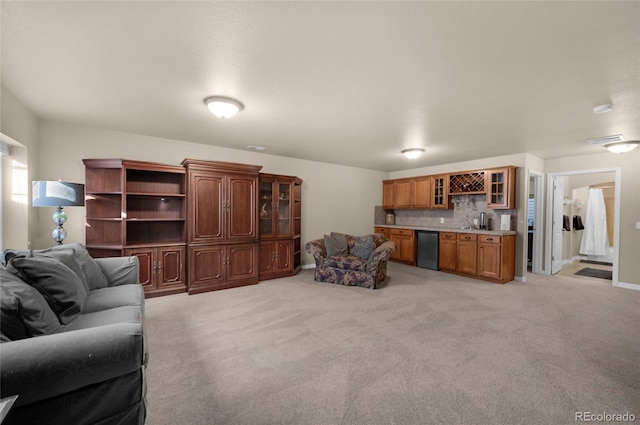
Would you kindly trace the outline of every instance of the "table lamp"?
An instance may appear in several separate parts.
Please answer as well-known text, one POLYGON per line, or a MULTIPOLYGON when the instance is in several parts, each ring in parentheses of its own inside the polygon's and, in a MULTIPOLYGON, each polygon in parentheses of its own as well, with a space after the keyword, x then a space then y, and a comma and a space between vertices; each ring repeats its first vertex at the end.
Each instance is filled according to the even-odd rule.
POLYGON ((52 233, 52 237, 59 246, 68 234, 62 226, 67 220, 67 214, 63 210, 63 206, 85 206, 84 188, 83 184, 55 181, 32 181, 32 206, 37 207, 57 207, 56 212, 53 213, 52 220, 57 226, 52 233))

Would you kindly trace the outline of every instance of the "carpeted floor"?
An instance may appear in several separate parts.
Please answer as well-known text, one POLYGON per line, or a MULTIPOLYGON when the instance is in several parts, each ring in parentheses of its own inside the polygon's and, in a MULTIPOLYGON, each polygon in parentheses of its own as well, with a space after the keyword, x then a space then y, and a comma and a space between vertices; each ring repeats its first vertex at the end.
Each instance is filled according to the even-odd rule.
POLYGON ((504 286, 429 270, 389 263, 389 279, 383 289, 373 290, 313 282, 313 270, 305 270, 295 277, 268 281, 252 286, 189 296, 184 294, 147 300, 145 327, 150 353, 148 372, 148 425, 288 424, 575 424, 576 412, 640 414, 640 292, 612 287, 609 281, 568 277, 529 275, 528 282, 513 282, 504 286))

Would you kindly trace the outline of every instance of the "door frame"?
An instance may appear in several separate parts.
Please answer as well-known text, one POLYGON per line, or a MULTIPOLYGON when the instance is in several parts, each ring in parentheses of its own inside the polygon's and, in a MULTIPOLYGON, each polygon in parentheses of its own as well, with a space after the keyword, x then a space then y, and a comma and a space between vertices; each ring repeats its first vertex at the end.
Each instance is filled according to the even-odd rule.
POLYGON ((629 287, 624 285, 619 285, 619 261, 620 227, 620 203, 621 189, 620 187, 621 167, 612 167, 608 168, 592 169, 549 173, 547 175, 547 198, 545 236, 545 267, 544 274, 551 274, 551 249, 552 237, 553 191, 553 183, 556 177, 567 176, 590 174, 611 173, 615 173, 615 191, 614 214, 614 236, 613 259, 613 268, 612 285, 616 286, 629 287))
POLYGON ((532 251, 532 267, 531 272, 535 274, 543 274, 543 254, 544 206, 543 200, 544 196, 544 173, 532 170, 529 170, 529 182, 534 178, 534 187, 533 191, 534 201, 534 231, 532 251))

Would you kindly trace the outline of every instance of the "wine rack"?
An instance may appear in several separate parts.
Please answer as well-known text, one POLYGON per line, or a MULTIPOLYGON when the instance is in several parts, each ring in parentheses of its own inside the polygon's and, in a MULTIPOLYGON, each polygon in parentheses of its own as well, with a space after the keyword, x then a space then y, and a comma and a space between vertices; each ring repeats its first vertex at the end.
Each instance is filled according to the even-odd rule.
POLYGON ((478 171, 476 172, 469 172, 461 174, 451 174, 449 177, 449 194, 453 195, 458 194, 476 194, 485 193, 485 171, 478 171))

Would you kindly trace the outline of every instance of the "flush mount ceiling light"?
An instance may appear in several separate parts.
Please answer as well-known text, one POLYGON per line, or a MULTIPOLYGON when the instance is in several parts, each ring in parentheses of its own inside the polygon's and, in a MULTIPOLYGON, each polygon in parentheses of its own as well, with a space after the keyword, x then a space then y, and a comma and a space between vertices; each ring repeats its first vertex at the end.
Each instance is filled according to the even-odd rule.
POLYGON ((400 152, 407 158, 410 159, 415 159, 421 156, 421 155, 424 151, 424 149, 420 148, 412 148, 408 149, 405 149, 400 152))
POLYGON ((221 96, 212 96, 205 99, 204 102, 207 106, 211 113, 220 118, 229 118, 235 115, 244 108, 244 105, 240 102, 232 98, 221 96))
POLYGON ((263 151, 267 149, 267 148, 263 146, 249 145, 248 144, 247 149, 259 151, 263 151))
POLYGON ((624 141, 622 142, 618 142, 606 144, 605 146, 610 152, 617 153, 624 153, 629 152, 635 149, 640 145, 640 141, 624 141))
POLYGON ((606 104, 604 104, 598 105, 593 108, 593 112, 596 113, 604 113, 612 111, 613 105, 608 103, 606 104))

